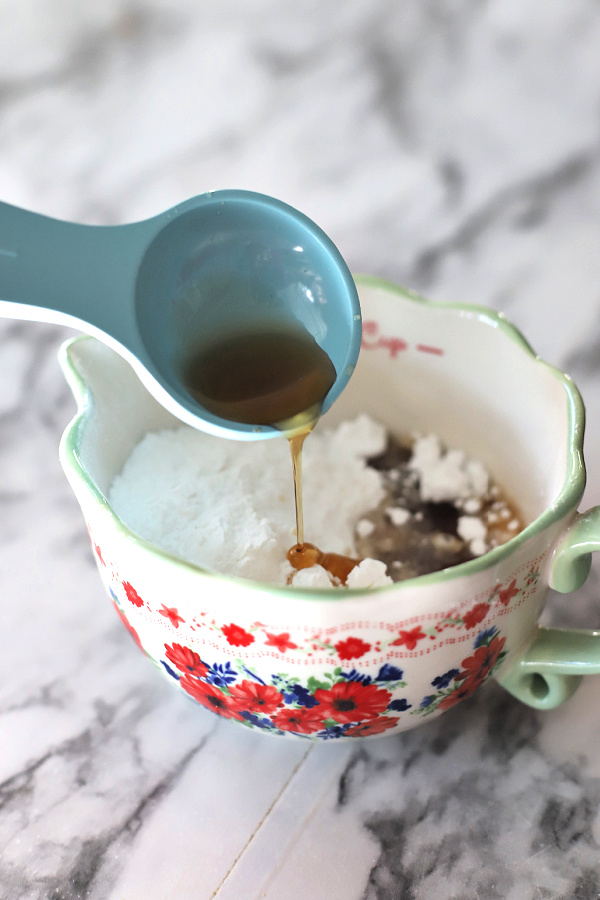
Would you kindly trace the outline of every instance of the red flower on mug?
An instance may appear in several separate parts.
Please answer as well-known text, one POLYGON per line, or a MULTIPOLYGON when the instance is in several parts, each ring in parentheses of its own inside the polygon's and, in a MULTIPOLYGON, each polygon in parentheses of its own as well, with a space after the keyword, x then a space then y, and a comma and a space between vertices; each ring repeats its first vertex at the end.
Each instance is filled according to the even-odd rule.
POLYGON ((470 629, 474 627, 482 621, 486 616, 490 607, 488 603, 479 603, 465 613, 463 617, 465 628, 470 629))
POLYGON ((377 718, 351 727, 345 732, 345 736, 358 737, 380 734, 395 727, 398 721, 398 717, 381 716, 377 718))
POLYGON ((254 714, 271 715, 283 702, 283 696, 275 687, 247 680, 245 680, 238 685, 232 686, 230 690, 231 698, 239 711, 245 711, 254 714))
POLYGON ((339 657, 344 660, 348 660, 361 657, 371 649, 371 645, 356 637, 350 637, 343 641, 341 641, 334 645, 339 657))
POLYGON ((468 679, 459 687, 458 687, 440 701, 438 708, 441 711, 450 709, 464 699, 472 694, 476 688, 480 686, 481 681, 476 681, 472 679, 468 679))
POLYGON ((162 607, 159 611, 160 614, 169 619, 172 625, 176 628, 178 628, 180 622, 186 622, 181 616, 179 616, 177 608, 169 608, 162 604, 162 607))
POLYGON ((99 561, 102 565, 102 566, 106 566, 106 564, 103 558, 102 554, 101 549, 98 544, 92 541, 93 547, 94 550, 97 556, 99 561))
POLYGON ((200 656, 190 648, 176 643, 169 645, 165 643, 166 657, 172 663, 182 672, 192 674, 196 677, 201 678, 208 674, 209 670, 207 666, 202 662, 200 656))
POLYGON ((305 707, 293 708, 288 707, 277 712, 272 718, 273 725, 282 730, 305 734, 313 733, 323 728, 323 714, 316 708, 309 709, 305 707))
POLYGON ((482 683, 489 673, 495 666, 506 641, 506 638, 500 638, 496 636, 491 641, 489 646, 483 645, 477 648, 472 656, 463 659, 461 664, 462 670, 455 678, 456 681, 463 680, 466 682, 473 683, 477 686, 482 683))
POLYGON ((288 650, 297 649, 298 645, 294 643, 290 640, 290 633, 273 634, 266 631, 267 640, 265 641, 265 645, 268 646, 276 647, 279 652, 283 654, 288 650))
POLYGON ((233 623, 222 626, 222 632, 230 645, 239 646, 247 646, 254 642, 254 636, 241 627, 233 623))
POLYGON ((323 719, 333 718, 338 724, 345 724, 358 721, 362 719, 374 719, 385 710, 392 696, 390 692, 379 688, 372 684, 367 685, 361 682, 349 681, 335 683, 330 689, 316 689, 314 696, 319 705, 319 710, 323 719))
POLYGON ((180 684, 185 691, 198 702, 206 708, 224 717, 242 721, 243 718, 237 708, 237 705, 231 697, 218 688, 205 682, 199 681, 188 674, 184 674, 180 680, 180 684))
POLYGON ((134 605, 139 608, 139 607, 143 606, 143 601, 137 592, 129 582, 123 582, 123 587, 128 600, 134 605))
POLYGON ((113 605, 122 623, 126 628, 133 639, 140 649, 144 650, 143 649, 139 636, 137 632, 131 625, 125 615, 119 607, 113 602, 113 605))
POLYGON ((507 588, 498 591, 498 597, 501 603, 506 606, 508 605, 511 599, 519 593, 519 591, 516 586, 516 578, 511 583, 507 588))
POLYGON ((391 642, 391 646, 406 646, 407 650, 412 650, 416 647, 417 642, 427 637, 425 633, 422 631, 420 626, 417 626, 410 630, 400 630, 398 638, 391 642))

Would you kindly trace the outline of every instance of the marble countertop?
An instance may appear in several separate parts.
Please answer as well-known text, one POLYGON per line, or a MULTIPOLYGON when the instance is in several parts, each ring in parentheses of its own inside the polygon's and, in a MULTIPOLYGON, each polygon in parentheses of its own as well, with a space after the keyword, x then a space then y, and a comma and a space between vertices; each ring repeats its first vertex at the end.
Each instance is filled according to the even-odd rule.
MULTIPOLYGON (((353 270, 394 280, 437 300, 482 303, 502 311, 520 327, 541 356, 572 374, 588 408, 586 507, 600 501, 600 7, 594 0, 536 0, 320 2, 153 0, 0 0, 0 199, 75 222, 113 224, 147 217, 209 188, 238 187, 270 193, 306 212, 334 239, 353 270)), ((343 745, 273 740, 193 708, 171 689, 136 650, 108 604, 96 571, 81 515, 58 463, 58 442, 75 406, 56 361, 56 349, 70 332, 55 325, 0 321, 0 597, 0 898, 95 900, 325 900, 477 900, 596 900, 600 895, 600 678, 589 677, 572 700, 551 713, 535 713, 492 684, 441 718, 403 735, 343 745)), ((570 597, 552 596, 545 617, 566 625, 600 627, 600 568, 595 566, 585 587, 570 597)))

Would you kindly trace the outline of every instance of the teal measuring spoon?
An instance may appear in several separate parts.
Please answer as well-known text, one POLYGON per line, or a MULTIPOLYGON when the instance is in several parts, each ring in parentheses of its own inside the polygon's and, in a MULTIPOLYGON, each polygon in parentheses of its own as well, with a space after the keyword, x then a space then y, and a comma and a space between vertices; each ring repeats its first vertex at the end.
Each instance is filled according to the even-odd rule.
POLYGON ((101 339, 128 360, 154 398, 181 420, 216 435, 247 440, 266 438, 281 433, 272 427, 232 422, 205 410, 187 391, 181 379, 182 362, 188 349, 203 340, 237 331, 299 324, 307 330, 333 361, 337 379, 324 400, 325 412, 344 388, 358 358, 361 336, 361 317, 357 291, 349 271, 337 248, 318 226, 297 210, 271 197, 249 191, 225 190, 199 195, 149 220, 118 226, 90 226, 60 221, 0 202, 0 316, 71 325, 101 339))

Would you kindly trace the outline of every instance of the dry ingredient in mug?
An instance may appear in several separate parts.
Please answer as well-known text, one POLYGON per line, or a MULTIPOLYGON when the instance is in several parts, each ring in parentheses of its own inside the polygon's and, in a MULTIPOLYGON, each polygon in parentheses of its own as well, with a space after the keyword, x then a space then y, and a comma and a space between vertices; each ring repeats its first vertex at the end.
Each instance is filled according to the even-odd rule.
MULTIPOLYGON (((434 434, 405 443, 389 437, 385 429, 364 414, 335 428, 318 427, 304 449, 305 532, 311 543, 336 553, 363 559, 347 576, 347 587, 366 588, 380 586, 469 560, 514 536, 522 526, 519 518, 481 464, 457 450, 446 451, 434 434)), ((335 586, 329 573, 319 565, 295 571, 285 557, 291 545, 295 543, 293 491, 290 478, 288 442, 274 440, 248 443, 222 440, 185 426, 146 435, 134 450, 110 491, 109 502, 119 517, 137 534, 168 552, 191 563, 226 574, 298 587, 329 588, 335 586)))
POLYGON ((386 564, 394 582, 433 572, 471 560, 504 543, 519 533, 523 526, 519 513, 498 486, 494 484, 484 466, 460 450, 444 448, 436 435, 430 435, 411 441, 403 441, 390 437, 383 452, 369 458, 369 464, 380 472, 385 496, 373 511, 356 524, 356 548, 359 556, 372 555, 386 564))

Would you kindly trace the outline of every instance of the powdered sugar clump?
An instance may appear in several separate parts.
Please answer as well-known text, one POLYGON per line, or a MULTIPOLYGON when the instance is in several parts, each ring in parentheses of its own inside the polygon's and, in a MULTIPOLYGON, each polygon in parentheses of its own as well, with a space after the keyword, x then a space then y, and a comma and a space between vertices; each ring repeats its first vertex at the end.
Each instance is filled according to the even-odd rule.
POLYGON ((391 583, 391 579, 386 573, 386 564, 377 560, 367 558, 361 561, 359 565, 352 569, 347 578, 346 583, 349 588, 360 588, 379 587, 391 583))
POLYGON ((388 507, 386 510, 386 514, 393 525, 404 525, 410 520, 411 516, 410 511, 401 507, 388 507))
POLYGON ((480 462, 469 458, 462 450, 444 450, 438 437, 433 434, 415 440, 410 468, 419 474, 421 496, 424 501, 441 502, 450 502, 476 500, 487 493, 489 480, 487 471, 480 462))
MULTIPOLYGON (((292 474, 289 446, 284 439, 250 442, 226 441, 185 426, 146 435, 134 450, 123 470, 110 487, 109 502, 119 517, 136 533, 179 558, 215 571, 266 582, 285 583, 292 570, 285 555, 296 540, 292 474)), ((333 429, 318 428, 305 443, 303 454, 303 484, 306 539, 329 552, 355 555, 354 530, 357 521, 381 502, 385 494, 380 474, 366 465, 366 458, 382 452, 386 443, 385 428, 364 415, 333 429)), ((294 586, 327 587, 323 575, 331 585, 329 574, 319 566, 295 574, 294 586)), ((384 564, 378 563, 371 583, 359 586, 379 586, 386 577, 384 564)), ((366 579, 367 566, 357 578, 366 579)))
POLYGON ((415 440, 410 468, 419 475, 421 498, 436 503, 449 502, 464 510, 467 514, 458 518, 457 533, 468 545, 473 556, 481 556, 489 549, 487 538, 487 527, 483 520, 475 515, 481 509, 482 499, 487 493, 489 488, 489 477, 487 471, 479 461, 471 459, 461 450, 445 450, 436 435, 432 434, 415 440))
POLYGON ((356 534, 360 537, 367 537, 372 534, 375 529, 373 522, 368 519, 361 519, 357 522, 356 529, 356 534))
POLYGON ((330 574, 326 569, 319 565, 309 567, 296 571, 293 576, 293 586, 297 588, 328 589, 336 587, 336 585, 330 574))
POLYGON ((476 557, 484 554, 488 548, 486 543, 487 533, 487 529, 485 524, 479 517, 465 515, 458 518, 457 527, 457 532, 460 537, 468 543, 471 553, 476 557))

